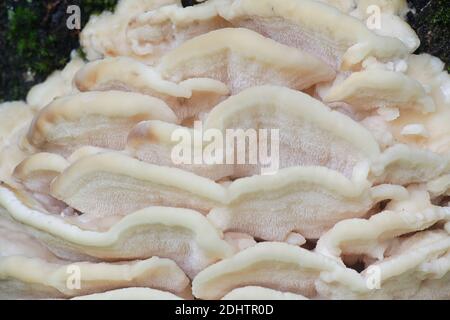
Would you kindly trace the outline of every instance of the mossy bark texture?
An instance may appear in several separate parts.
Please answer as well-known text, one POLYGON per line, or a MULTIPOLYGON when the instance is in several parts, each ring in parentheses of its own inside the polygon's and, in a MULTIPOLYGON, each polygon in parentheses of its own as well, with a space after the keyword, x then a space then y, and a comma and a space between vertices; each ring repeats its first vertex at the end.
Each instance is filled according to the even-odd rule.
POLYGON ((97 13, 106 9, 110 10, 114 8, 117 0, 0 0, 0 101, 23 99, 30 88, 37 83, 41 82, 55 70, 63 67, 69 60, 71 51, 79 46, 78 38, 80 30, 67 28, 66 24, 70 15, 67 11, 68 6, 78 5, 81 10, 81 26, 85 25, 92 13, 97 13))

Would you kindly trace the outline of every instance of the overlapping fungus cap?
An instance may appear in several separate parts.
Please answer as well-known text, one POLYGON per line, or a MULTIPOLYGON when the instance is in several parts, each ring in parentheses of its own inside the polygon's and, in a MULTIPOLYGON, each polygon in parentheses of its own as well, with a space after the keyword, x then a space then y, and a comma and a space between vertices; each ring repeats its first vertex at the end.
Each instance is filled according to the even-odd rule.
MULTIPOLYGON (((363 299, 450 298, 450 177, 450 79, 440 60, 427 54, 413 55, 420 42, 403 18, 408 9, 405 0, 211 0, 185 8, 178 0, 121 0, 115 11, 93 16, 79 37, 88 61, 73 55, 71 63, 31 90, 26 101, 0 104, 0 298, 129 299, 363 299), (263 164, 175 163, 171 154, 178 142, 171 139, 175 131, 191 136, 202 135, 195 122, 200 120, 204 130, 213 129, 224 135, 228 129, 279 129, 279 167, 269 175, 262 174, 263 164), (368 29, 367 8, 373 4, 380 8, 380 28, 368 29), (67 286, 68 269, 81 270, 80 289, 67 286)), ((197 145, 182 142, 193 153, 203 153, 212 146, 206 140, 197 145)), ((224 145, 217 150, 226 157, 230 151, 224 145)), ((253 147, 262 147, 261 139, 253 147)))

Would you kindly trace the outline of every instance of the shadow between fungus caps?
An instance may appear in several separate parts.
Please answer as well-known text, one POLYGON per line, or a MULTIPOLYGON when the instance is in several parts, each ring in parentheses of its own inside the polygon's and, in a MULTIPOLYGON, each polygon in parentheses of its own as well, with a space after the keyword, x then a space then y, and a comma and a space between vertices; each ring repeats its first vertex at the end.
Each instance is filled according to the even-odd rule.
POLYGON ((207 1, 208 0, 182 0, 181 3, 182 1, 182 6, 184 7, 193 6, 199 4, 200 4, 207 1))

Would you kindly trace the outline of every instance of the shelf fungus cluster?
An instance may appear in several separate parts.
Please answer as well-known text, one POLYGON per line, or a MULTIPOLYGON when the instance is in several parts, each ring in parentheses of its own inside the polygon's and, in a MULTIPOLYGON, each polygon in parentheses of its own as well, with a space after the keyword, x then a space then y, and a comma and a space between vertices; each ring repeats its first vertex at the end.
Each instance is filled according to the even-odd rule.
POLYGON ((210 0, 186 8, 177 0, 121 0, 114 13, 107 12, 92 18, 80 36, 87 60, 73 56, 71 63, 31 90, 25 102, 4 103, 0 108, 0 298, 89 299, 450 299, 450 78, 441 61, 427 54, 413 55, 420 41, 403 19, 408 9, 404 0, 210 0), (276 132, 275 143, 257 154, 257 162, 234 161, 242 150, 244 160, 254 157, 249 148, 220 144, 212 137, 225 137, 230 130, 244 136, 244 147, 263 148, 268 137, 260 132, 276 132), (174 151, 181 147, 195 161, 188 163, 174 159, 174 151), (262 155, 271 153, 277 164, 270 173, 263 170, 271 163, 261 161, 262 155), (378 8, 377 16, 368 16, 372 7, 378 8), (200 144, 173 137, 190 137, 200 144))

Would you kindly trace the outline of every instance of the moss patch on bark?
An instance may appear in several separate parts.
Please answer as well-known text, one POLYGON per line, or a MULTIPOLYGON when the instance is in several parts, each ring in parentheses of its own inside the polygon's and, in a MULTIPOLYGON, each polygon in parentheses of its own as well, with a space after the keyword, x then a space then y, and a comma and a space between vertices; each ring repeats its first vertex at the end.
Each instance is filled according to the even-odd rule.
POLYGON ((417 53, 428 53, 438 57, 447 64, 447 71, 450 71, 450 0, 408 0, 409 5, 414 9, 407 15, 408 22, 417 33, 421 41, 421 45, 417 51, 417 53))
POLYGON ((2 52, 0 62, 0 101, 5 101, 23 99, 30 88, 37 83, 41 82, 55 70, 63 67, 70 58, 70 52, 79 46, 78 38, 80 30, 69 30, 66 24, 70 14, 66 12, 69 5, 78 5, 81 10, 81 26, 85 25, 91 14, 113 9, 118 0, 3 0, 0 3, 0 51, 2 52))

